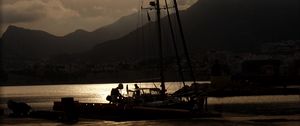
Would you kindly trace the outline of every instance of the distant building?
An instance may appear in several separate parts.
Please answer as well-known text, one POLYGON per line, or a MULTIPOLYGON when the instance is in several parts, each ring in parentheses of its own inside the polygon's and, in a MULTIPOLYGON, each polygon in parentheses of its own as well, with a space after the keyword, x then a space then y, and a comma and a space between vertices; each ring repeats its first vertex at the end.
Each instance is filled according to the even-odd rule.
POLYGON ((249 60, 243 62, 242 65, 241 79, 251 82, 260 86, 275 86, 282 85, 280 71, 281 60, 249 60))
POLYGON ((287 55, 288 54, 292 54, 296 53, 299 48, 298 46, 299 42, 297 41, 290 40, 288 41, 278 42, 266 43, 261 46, 261 51, 262 53, 271 54, 283 54, 287 55))

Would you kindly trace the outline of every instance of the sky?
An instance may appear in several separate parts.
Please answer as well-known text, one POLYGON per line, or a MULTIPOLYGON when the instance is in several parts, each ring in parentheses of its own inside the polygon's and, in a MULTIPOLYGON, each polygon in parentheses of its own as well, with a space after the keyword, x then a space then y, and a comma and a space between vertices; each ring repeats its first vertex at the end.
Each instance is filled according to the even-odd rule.
MULTIPOLYGON (((74 31, 78 29, 82 29, 88 31, 92 31, 99 28, 112 23, 116 21, 123 16, 129 15, 130 14, 135 13, 140 9, 141 0, 0 0, 1 24, 1 28, 0 35, 2 36, 3 33, 9 25, 13 25, 30 29, 42 30, 50 33, 57 36, 63 36, 74 31)), ((180 7, 186 9, 198 0, 178 0, 180 7)), ((148 0, 144 0, 147 2, 148 0)))

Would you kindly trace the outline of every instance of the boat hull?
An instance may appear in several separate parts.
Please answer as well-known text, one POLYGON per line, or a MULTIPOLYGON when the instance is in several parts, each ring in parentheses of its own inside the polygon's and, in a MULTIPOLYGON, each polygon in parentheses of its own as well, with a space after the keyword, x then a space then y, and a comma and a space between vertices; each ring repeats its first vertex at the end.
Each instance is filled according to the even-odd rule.
MULTIPOLYGON (((108 120, 122 121, 133 120, 144 120, 165 119, 191 118, 210 117, 218 117, 222 115, 203 112, 194 112, 190 110, 173 108, 169 108, 149 107, 145 106, 129 105, 116 104, 98 103, 82 103, 74 102, 75 108, 72 112, 82 118, 90 118, 108 120)), ((60 111, 65 112, 64 108, 69 108, 66 106, 61 102, 54 102, 53 110, 56 111, 60 111)))

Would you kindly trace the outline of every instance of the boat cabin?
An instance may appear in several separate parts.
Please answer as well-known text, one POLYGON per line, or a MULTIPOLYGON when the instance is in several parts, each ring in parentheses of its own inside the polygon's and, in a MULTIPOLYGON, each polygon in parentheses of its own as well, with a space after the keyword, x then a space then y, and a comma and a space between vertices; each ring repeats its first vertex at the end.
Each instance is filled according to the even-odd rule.
POLYGON ((128 97, 132 97, 134 100, 135 101, 142 103, 147 102, 151 102, 155 101, 160 100, 162 99, 161 94, 161 90, 158 88, 138 88, 134 90, 129 90, 127 91, 127 95, 128 97))

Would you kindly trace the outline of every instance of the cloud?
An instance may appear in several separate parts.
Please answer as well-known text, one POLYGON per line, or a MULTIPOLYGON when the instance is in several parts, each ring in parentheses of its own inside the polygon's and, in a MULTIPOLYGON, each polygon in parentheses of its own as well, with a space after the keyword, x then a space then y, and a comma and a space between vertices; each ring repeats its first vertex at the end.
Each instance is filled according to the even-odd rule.
POLYGON ((2 7, 2 23, 15 23, 26 22, 30 22, 41 19, 45 14, 45 12, 42 6, 43 4, 44 3, 31 1, 26 2, 24 1, 20 1, 12 4, 4 4, 2 7))
POLYGON ((78 12, 81 16, 86 17, 97 17, 101 15, 101 16, 106 17, 118 17, 127 15, 133 12, 132 9, 133 7, 139 8, 138 3, 141 0, 61 0, 63 4, 66 8, 74 10, 78 12))
POLYGON ((2 23, 23 23, 37 21, 46 18, 53 18, 58 19, 79 16, 79 14, 75 11, 68 9, 64 8, 60 0, 20 0, 18 1, 14 1, 13 3, 5 4, 2 5, 2 23))
POLYGON ((57 35, 61 36, 69 33, 78 29, 84 29, 90 31, 92 31, 98 28, 112 23, 122 17, 130 14, 135 12, 138 7, 137 4, 140 0, 0 0, 2 2, 1 7, 2 19, 1 24, 2 22, 1 32, 5 30, 8 25, 16 25, 22 27, 33 29, 43 30, 51 33, 57 35))
POLYGON ((188 8, 197 2, 199 0, 177 0, 178 4, 181 10, 182 9, 187 9, 188 8))
MULTIPOLYGON (((141 0, 0 0, 1 2, 1 7, 0 7, 2 15, 1 26, 2 24, 0 33, 1 35, 8 25, 15 25, 31 29, 43 30, 56 35, 61 36, 65 35, 78 29, 83 29, 88 31, 92 31, 98 28, 112 23, 116 21, 123 16, 129 15, 138 11, 141 5, 141 0)), ((178 0, 179 5, 180 3, 180 8, 185 8, 189 6, 197 0, 178 0)), ((145 0, 144 4, 148 4, 149 0, 145 0)), ((163 4, 164 1, 165 0, 161 0, 163 4)))
POLYGON ((80 17, 80 15, 77 11, 66 8, 62 3, 61 0, 47 0, 47 2, 45 2, 45 8, 47 12, 47 16, 48 18, 59 19, 64 19, 76 17, 80 17))

